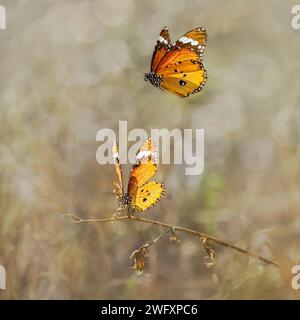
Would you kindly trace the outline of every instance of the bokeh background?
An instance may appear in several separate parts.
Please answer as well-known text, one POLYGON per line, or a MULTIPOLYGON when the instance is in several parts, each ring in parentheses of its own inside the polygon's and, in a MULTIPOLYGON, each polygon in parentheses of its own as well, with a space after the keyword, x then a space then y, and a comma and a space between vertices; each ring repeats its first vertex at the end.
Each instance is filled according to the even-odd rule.
POLYGON ((116 201, 111 193, 114 170, 112 165, 98 165, 95 156, 97 148, 96 133, 101 128, 118 129, 118 120, 128 120, 128 128, 205 128, 205 170, 201 176, 186 176, 181 165, 160 165, 158 178, 166 184, 167 196, 155 207, 146 213, 146 217, 193 228, 217 236, 277 261, 288 267, 300 262, 300 145, 299 76, 300 32, 291 28, 291 9, 295 1, 265 1, 179 0, 149 1, 127 0, 104 1, 98 0, 1 0, 7 11, 7 29, 0 32, 0 262, 7 269, 7 290, 0 290, 1 299, 223 299, 295 299, 297 292, 291 288, 290 279, 278 270, 226 248, 216 247, 217 265, 209 270, 204 262, 205 253, 198 239, 179 234, 182 242, 176 243, 163 239, 151 249, 145 273, 139 278, 131 268, 130 254, 142 244, 154 238, 161 232, 160 228, 131 223, 75 225, 60 216, 67 211, 83 218, 111 217, 115 213, 116 201), (202 26, 208 30, 208 40, 203 63, 208 71, 208 83, 200 94, 182 99, 154 88, 143 81, 143 72, 148 71, 153 48, 159 31, 167 24, 174 41, 193 27, 202 26))

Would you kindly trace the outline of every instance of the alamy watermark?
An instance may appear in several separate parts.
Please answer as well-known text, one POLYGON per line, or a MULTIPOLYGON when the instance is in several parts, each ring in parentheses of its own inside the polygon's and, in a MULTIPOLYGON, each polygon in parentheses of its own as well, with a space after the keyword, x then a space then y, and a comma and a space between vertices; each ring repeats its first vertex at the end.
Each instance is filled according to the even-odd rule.
MULTIPOLYGON (((157 149, 157 161, 163 164, 171 164, 172 160, 174 164, 186 164, 185 173, 187 175, 200 175, 204 169, 204 129, 183 129, 183 130, 176 128, 169 130, 165 128, 159 129, 151 129, 151 133, 150 135, 157 149), (173 160, 171 158, 171 149, 173 149, 173 160), (171 141, 173 138, 173 148, 171 148, 171 141)), ((143 129, 138 128, 128 131, 127 126, 127 121, 119 121, 118 138, 114 130, 107 128, 99 130, 95 140, 103 143, 98 148, 96 154, 96 159, 99 164, 113 164, 112 147, 115 140, 118 140, 120 162, 121 164, 134 163, 136 154, 141 145, 147 140, 148 136, 147 132, 143 129), (135 142, 129 149, 127 148, 128 141, 135 142)))
POLYGON ((0 265, 0 290, 5 290, 6 288, 6 270, 4 266, 0 265))
POLYGON ((4 6, 2 5, 0 5, 0 30, 5 30, 6 28, 6 10, 4 6))
POLYGON ((300 265, 294 265, 291 272, 293 272, 291 273, 296 275, 292 278, 292 282, 291 284, 293 289, 295 290, 299 290, 300 288, 300 265))
POLYGON ((292 20, 291 21, 291 27, 295 30, 299 30, 300 28, 300 4, 298 5, 294 5, 291 10, 291 12, 293 16, 292 20))

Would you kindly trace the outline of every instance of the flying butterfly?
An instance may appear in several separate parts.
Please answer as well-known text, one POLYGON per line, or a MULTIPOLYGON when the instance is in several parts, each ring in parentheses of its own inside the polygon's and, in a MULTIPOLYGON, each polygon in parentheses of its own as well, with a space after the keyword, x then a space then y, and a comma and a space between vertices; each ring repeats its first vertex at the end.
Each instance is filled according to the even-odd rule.
POLYGON ((150 81, 152 85, 171 92, 180 97, 186 97, 202 90, 207 80, 207 73, 202 63, 202 56, 206 44, 207 36, 206 30, 202 27, 193 29, 184 35, 171 46, 171 42, 169 32, 167 27, 164 27, 160 33, 153 53, 150 72, 145 74, 145 81, 150 81))
POLYGON ((121 210, 129 215, 137 211, 138 212, 144 211, 155 205, 165 194, 165 188, 163 184, 157 181, 148 181, 153 177, 157 170, 157 166, 155 146, 150 137, 142 146, 137 153, 136 158, 131 170, 128 183, 127 192, 124 191, 124 188, 122 172, 117 146, 115 141, 112 151, 118 182, 114 182, 115 189, 121 210))

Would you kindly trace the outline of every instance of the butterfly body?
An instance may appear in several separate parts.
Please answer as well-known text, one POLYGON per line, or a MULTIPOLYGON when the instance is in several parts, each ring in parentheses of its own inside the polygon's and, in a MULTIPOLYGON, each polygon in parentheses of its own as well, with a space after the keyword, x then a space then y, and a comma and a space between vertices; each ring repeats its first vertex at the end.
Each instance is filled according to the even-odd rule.
POLYGON ((172 45, 171 46, 169 32, 166 26, 161 32, 158 38, 152 58, 150 72, 145 74, 145 80, 149 80, 152 85, 171 92, 180 97, 186 97, 197 92, 201 91, 205 84, 207 79, 207 74, 202 62, 202 57, 206 42, 207 37, 206 32, 203 28, 196 28, 190 31, 183 36, 172 45))
POLYGON ((148 139, 140 149, 137 154, 135 163, 132 167, 128 183, 127 192, 124 193, 122 172, 116 143, 113 148, 113 155, 116 171, 118 178, 118 183, 114 183, 115 188, 121 211, 123 211, 129 216, 138 211, 144 211, 155 205, 164 195, 165 191, 165 188, 163 184, 157 181, 148 181, 153 177, 157 170, 156 157, 156 153, 154 150, 154 145, 151 139, 148 139))

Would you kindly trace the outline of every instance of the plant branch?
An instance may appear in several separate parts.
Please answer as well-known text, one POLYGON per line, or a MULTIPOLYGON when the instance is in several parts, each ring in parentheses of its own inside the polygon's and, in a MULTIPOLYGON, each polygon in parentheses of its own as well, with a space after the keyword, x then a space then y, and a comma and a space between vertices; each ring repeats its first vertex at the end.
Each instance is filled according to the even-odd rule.
MULTIPOLYGON (((148 224, 155 225, 170 229, 170 230, 175 231, 181 232, 193 235, 198 237, 202 240, 203 238, 208 240, 213 243, 217 244, 221 246, 229 248, 246 255, 251 256, 267 264, 275 266, 279 268, 284 269, 281 265, 258 254, 254 252, 246 250, 231 243, 221 239, 217 237, 212 236, 199 231, 194 230, 186 227, 174 226, 170 224, 158 221, 145 218, 139 217, 133 215, 129 216, 118 216, 110 218, 96 219, 83 219, 78 217, 71 214, 62 215, 73 219, 73 223, 77 224, 78 223, 102 223, 120 221, 128 220, 129 221, 134 221, 148 224)), ((164 233, 150 243, 158 241, 158 240, 167 233, 164 233)))
POLYGON ((169 233, 172 232, 172 229, 170 229, 168 230, 163 233, 159 235, 154 239, 148 242, 141 247, 149 247, 153 245, 158 242, 158 241, 169 233))

